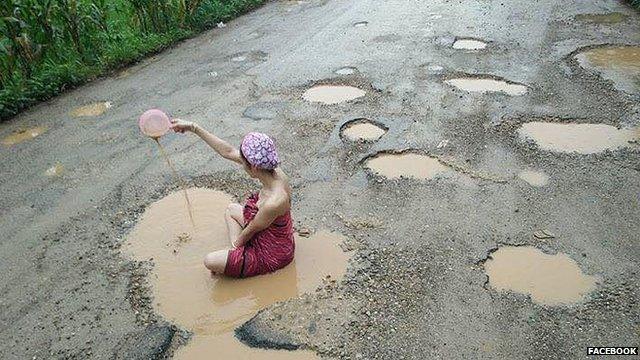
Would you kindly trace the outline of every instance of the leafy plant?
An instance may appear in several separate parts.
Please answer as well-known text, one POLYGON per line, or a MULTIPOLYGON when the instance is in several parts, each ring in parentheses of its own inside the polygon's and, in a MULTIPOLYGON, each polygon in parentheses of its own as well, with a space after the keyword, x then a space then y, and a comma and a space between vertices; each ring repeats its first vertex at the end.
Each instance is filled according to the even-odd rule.
POLYGON ((109 70, 139 60, 147 54, 159 51, 177 41, 184 39, 221 21, 226 21, 261 4, 267 0, 0 0, 0 120, 6 119, 25 108, 42 100, 47 99, 66 89, 83 83, 109 70))

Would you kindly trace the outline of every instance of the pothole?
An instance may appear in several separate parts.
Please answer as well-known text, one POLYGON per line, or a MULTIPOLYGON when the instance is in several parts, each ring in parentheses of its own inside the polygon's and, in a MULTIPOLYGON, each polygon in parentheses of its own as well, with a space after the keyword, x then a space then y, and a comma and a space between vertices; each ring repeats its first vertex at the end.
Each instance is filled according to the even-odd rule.
POLYGON ((47 127, 43 126, 39 126, 31 128, 19 130, 12 133, 4 138, 3 137, 2 144, 8 146, 16 145, 17 144, 36 137, 47 131, 47 127))
POLYGON ((634 92, 639 91, 640 75, 640 46, 622 46, 612 45, 593 48, 578 53, 575 57, 579 64, 584 68, 600 72, 604 78, 614 82, 616 88, 623 91, 634 92))
POLYGON ((540 149, 558 152, 569 153, 591 154, 601 152, 607 150, 613 150, 628 146, 630 141, 637 140, 640 136, 640 129, 618 129, 612 126, 604 124, 553 123, 551 122, 530 122, 522 125, 518 131, 519 135, 522 139, 526 139, 534 141, 540 149))
POLYGON ((484 264, 485 271, 488 276, 490 286, 499 291, 511 291, 523 294, 530 295, 532 300, 543 305, 565 305, 582 301, 585 295, 595 289, 597 277, 585 275, 575 261, 565 254, 561 253, 554 255, 545 254, 540 250, 531 246, 503 246, 491 254, 484 264))
POLYGON ((464 50, 482 50, 487 47, 487 43, 483 41, 477 39, 469 38, 457 38, 452 46, 453 49, 464 50))
POLYGON ((75 108, 70 114, 74 117, 89 117, 98 116, 103 114, 113 105, 109 102, 98 102, 94 103, 75 108))
POLYGON ((441 163, 438 159, 422 154, 411 152, 394 153, 390 152, 381 152, 365 161, 364 166, 376 174, 389 179, 410 178, 426 180, 435 178, 440 175, 452 172, 449 167, 441 163))
POLYGON ((362 118, 353 120, 352 120, 344 124, 341 128, 341 135, 348 140, 356 142, 358 141, 371 142, 378 140, 386 133, 387 129, 382 126, 372 122, 368 119, 362 118))
POLYGON ((549 176, 543 172, 532 170, 524 170, 518 173, 518 177, 522 180, 526 182, 530 185, 536 187, 542 187, 548 184, 549 176))
POLYGON ((366 27, 368 24, 368 22, 366 21, 359 21, 361 22, 357 22, 352 25, 357 28, 363 27, 366 27))
POLYGON ((345 66, 346 67, 342 67, 336 70, 335 73, 339 75, 350 75, 354 74, 357 70, 355 67, 345 66))
POLYGON ((506 80, 486 77, 460 77, 446 80, 445 83, 468 92, 478 92, 482 93, 495 92, 503 93, 512 96, 520 96, 526 94, 527 90, 527 86, 506 80))
POLYGON ((242 116, 255 120, 259 120, 272 119, 276 117, 280 112, 286 108, 286 103, 282 102, 274 101, 265 101, 252 104, 245 109, 242 116))
POLYGON ((577 21, 593 23, 602 24, 614 24, 619 23, 625 21, 628 17, 628 15, 618 12, 610 12, 612 13, 594 14, 579 14, 574 17, 577 21))
POLYGON ((342 85, 318 85, 306 90, 302 97, 307 101, 316 102, 331 105, 346 102, 365 96, 366 92, 365 91, 355 87, 342 85))
POLYGON ((337 280, 343 277, 350 254, 342 251, 339 244, 345 239, 340 235, 323 230, 306 238, 296 237, 296 253, 294 262, 285 268, 271 274, 245 279, 236 279, 213 277, 203 265, 203 258, 208 252, 230 247, 223 213, 232 198, 224 192, 200 188, 193 188, 188 190, 192 199, 193 212, 195 225, 191 225, 181 192, 175 192, 150 205, 127 238, 124 250, 139 261, 153 260, 153 272, 149 277, 155 297, 154 308, 167 319, 193 332, 194 336, 186 346, 178 350, 175 355, 177 359, 208 359, 214 354, 228 358, 273 359, 317 359, 316 354, 306 351, 291 352, 256 349, 246 347, 233 336, 234 329, 262 309, 271 305, 315 290, 327 276, 337 280))

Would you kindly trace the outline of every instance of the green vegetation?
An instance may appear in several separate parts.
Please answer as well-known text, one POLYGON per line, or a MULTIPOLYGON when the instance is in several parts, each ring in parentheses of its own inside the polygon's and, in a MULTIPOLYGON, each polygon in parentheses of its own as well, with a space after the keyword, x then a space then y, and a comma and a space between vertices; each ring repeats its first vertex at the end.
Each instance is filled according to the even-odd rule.
POLYGON ((637 8, 639 11, 640 9, 640 0, 631 0, 631 4, 637 8))
POLYGON ((0 0, 0 120, 6 119, 36 102, 50 98, 66 88, 73 87, 96 77, 111 69, 130 63, 221 22, 231 19, 261 4, 267 0, 0 0))

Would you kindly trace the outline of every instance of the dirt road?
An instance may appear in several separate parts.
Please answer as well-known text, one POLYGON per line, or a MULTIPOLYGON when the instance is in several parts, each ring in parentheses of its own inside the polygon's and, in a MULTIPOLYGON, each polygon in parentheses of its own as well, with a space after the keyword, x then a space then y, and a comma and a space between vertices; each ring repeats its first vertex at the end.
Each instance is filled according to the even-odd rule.
MULTIPOLYGON (((120 248, 145 207, 179 188, 151 141, 139 135, 135 118, 147 108, 158 107, 199 124, 235 144, 250 130, 271 133, 277 140, 284 170, 290 174, 294 188, 294 217, 298 228, 341 233, 355 251, 342 281, 267 308, 236 331, 244 342, 265 347, 310 349, 323 356, 362 359, 485 358, 582 358, 588 346, 639 345, 640 172, 640 14, 620 0, 578 2, 556 1, 310 1, 274 1, 251 13, 106 78, 68 92, 1 124, 0 279, 0 359, 84 358, 148 358, 170 356, 188 340, 191 330, 166 321, 155 311, 148 279, 153 275, 153 261, 134 262, 120 248), (368 128, 350 130, 351 119, 369 119, 368 128), (368 135, 370 142, 352 142, 348 136, 368 135), (322 88, 306 92, 316 85, 340 85, 352 88, 322 88)), ((222 190, 238 199, 257 185, 194 138, 173 134, 161 139, 190 186, 222 190)))

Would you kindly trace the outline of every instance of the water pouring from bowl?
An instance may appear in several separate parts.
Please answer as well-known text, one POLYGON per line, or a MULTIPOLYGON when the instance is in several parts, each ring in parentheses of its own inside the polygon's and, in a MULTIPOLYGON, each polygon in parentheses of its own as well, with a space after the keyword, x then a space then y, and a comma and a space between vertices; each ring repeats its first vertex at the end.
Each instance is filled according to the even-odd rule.
POLYGON ((162 145, 159 140, 160 137, 168 133, 171 128, 171 119, 166 113, 158 109, 151 109, 144 112, 139 118, 138 124, 140 129, 143 134, 155 140, 159 147, 160 152, 165 159, 175 178, 181 184, 187 204, 189 216, 192 224, 195 226, 193 218, 191 202, 188 196, 186 183, 176 170, 162 145))

